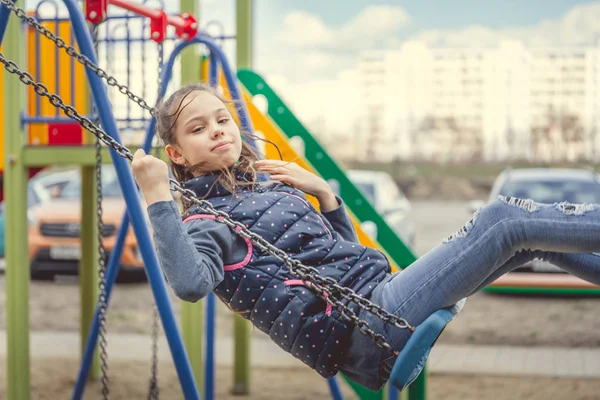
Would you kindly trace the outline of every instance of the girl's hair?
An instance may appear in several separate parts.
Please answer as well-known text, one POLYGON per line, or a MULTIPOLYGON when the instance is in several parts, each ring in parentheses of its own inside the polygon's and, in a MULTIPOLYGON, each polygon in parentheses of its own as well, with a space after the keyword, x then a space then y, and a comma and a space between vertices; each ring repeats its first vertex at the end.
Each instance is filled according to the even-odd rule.
MULTIPOLYGON (((201 83, 196 83, 185 86, 177 90, 165 101, 158 104, 156 108, 156 125, 157 133, 164 145, 176 144, 175 127, 181 113, 193 99, 192 94, 204 91, 212 94, 224 103, 232 114, 231 106, 236 102, 228 101, 215 90, 209 86, 201 83)), ((240 130, 242 138, 242 146, 240 158, 233 167, 219 171, 220 175, 217 181, 225 188, 232 193, 241 185, 251 185, 255 183, 257 173, 253 166, 258 157, 254 150, 244 139, 249 138, 256 140, 261 140, 274 145, 280 154, 279 150, 275 144, 240 130), (243 175, 244 181, 238 181, 235 175, 243 175)), ((170 166, 175 179, 180 182, 194 178, 193 171, 203 166, 203 162, 190 166, 183 166, 170 161, 170 166)))

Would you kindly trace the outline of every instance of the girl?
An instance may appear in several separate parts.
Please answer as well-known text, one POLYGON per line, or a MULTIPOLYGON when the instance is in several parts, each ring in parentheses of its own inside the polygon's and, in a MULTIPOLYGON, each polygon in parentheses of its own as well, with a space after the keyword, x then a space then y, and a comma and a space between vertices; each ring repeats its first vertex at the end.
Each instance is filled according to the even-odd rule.
MULTIPOLYGON (((157 131, 164 143, 174 176, 181 184, 291 256, 391 312, 404 318, 415 327, 435 311, 451 305, 481 289, 512 269, 535 258, 547 260, 569 272, 593 283, 600 284, 600 257, 592 252, 600 250, 600 211, 598 205, 542 204, 519 198, 499 198, 480 210, 463 228, 400 273, 391 274, 389 262, 381 252, 360 245, 344 206, 325 181, 294 164, 272 160, 258 160, 234 121, 225 102, 208 87, 198 84, 181 88, 157 109, 157 131), (306 201, 305 192, 316 196, 320 204, 320 213, 306 201), (259 173, 270 174, 271 183, 257 182, 259 173)), ((212 291, 230 308, 250 321, 280 346, 327 378, 341 371, 351 379, 375 391, 380 389, 388 379, 395 358, 344 320, 338 312, 317 296, 282 262, 260 250, 210 215, 205 215, 195 206, 186 205, 183 220, 171 195, 168 179, 168 165, 140 150, 135 154, 132 166, 136 180, 146 199, 158 254, 165 275, 176 295, 186 301, 196 302, 212 291)), ((395 350, 401 351, 409 336, 408 331, 395 328, 350 303, 349 307, 376 332, 384 335, 395 350)))

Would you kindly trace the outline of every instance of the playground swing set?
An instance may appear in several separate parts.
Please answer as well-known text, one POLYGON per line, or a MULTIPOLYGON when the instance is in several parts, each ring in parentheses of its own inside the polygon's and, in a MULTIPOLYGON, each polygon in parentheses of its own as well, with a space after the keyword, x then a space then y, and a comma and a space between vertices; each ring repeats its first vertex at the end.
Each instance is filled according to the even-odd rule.
MULTIPOLYGON (((163 98, 172 75, 175 59, 184 48, 193 44, 204 44, 210 52, 210 84, 217 85, 219 64, 222 69, 231 96, 235 101, 243 99, 229 64, 221 49, 210 36, 199 31, 197 21, 189 14, 173 17, 160 10, 155 10, 123 0, 89 0, 85 3, 87 20, 93 25, 91 33, 75 0, 65 0, 79 51, 54 34, 10 0, 0 0, 0 42, 4 37, 11 12, 41 34, 50 39, 76 61, 84 65, 94 101, 96 117, 89 118, 83 115, 27 72, 6 56, 10 52, 5 49, 0 53, 0 60, 6 71, 18 77, 21 84, 32 88, 37 96, 47 98, 49 103, 96 137, 96 175, 100 175, 101 143, 109 148, 128 209, 118 233, 117 244, 105 266, 101 235, 99 232, 99 298, 73 394, 74 400, 82 397, 97 343, 100 341, 103 398, 109 398, 106 358, 105 319, 112 286, 115 280, 124 237, 131 223, 135 232, 158 311, 173 358, 185 399, 199 399, 200 395, 181 339, 168 296, 166 285, 157 260, 137 193, 131 170, 127 162, 133 159, 133 153, 123 145, 106 91, 106 84, 118 87, 119 91, 154 116, 154 111, 143 98, 139 97, 98 66, 97 52, 98 44, 96 26, 106 20, 108 4, 114 5, 151 19, 151 39, 161 45, 165 38, 168 26, 174 26, 181 41, 174 48, 166 64, 159 63, 159 98, 163 98)), ((321 277, 316 269, 305 265, 250 231, 242 223, 232 220, 227 214, 217 210, 208 202, 197 198, 194 193, 181 187, 175 180, 170 180, 171 189, 247 239, 255 246, 284 263, 322 299, 364 334, 372 338, 378 346, 397 356, 389 381, 396 390, 390 390, 390 398, 395 398, 419 377, 425 366, 430 350, 445 327, 462 307, 464 301, 446 309, 437 310, 419 326, 413 327, 400 317, 390 313, 329 278, 321 277), (411 336, 405 348, 399 353, 390 346, 383 335, 374 331, 347 306, 350 301, 398 328, 411 331, 411 336)), ((212 368, 214 352, 209 345, 206 358, 207 370, 204 398, 211 399, 214 395, 212 368)), ((158 398, 158 387, 156 381, 156 324, 153 330, 153 365, 148 398, 158 398)), ((149 153, 155 126, 151 118, 142 148, 149 153)), ((253 131, 247 111, 243 106, 238 116, 243 129, 253 131)), ((207 342, 214 341, 214 315, 208 314, 207 342)), ((101 188, 98 183, 98 202, 97 229, 102 232, 101 188)), ((328 380, 334 398, 341 398, 341 393, 333 377, 328 380)), ((8 398, 18 398, 26 389, 20 388, 10 389, 10 367, 8 398)), ((214 310, 214 296, 208 298, 208 310, 214 310)), ((10 34, 18 34, 18 27, 10 29, 10 34)))

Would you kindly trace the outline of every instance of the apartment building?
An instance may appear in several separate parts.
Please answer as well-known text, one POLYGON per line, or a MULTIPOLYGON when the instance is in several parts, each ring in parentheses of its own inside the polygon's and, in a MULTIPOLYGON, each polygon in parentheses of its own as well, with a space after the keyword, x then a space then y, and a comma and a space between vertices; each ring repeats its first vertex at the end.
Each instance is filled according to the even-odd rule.
POLYGON ((363 52, 359 66, 363 91, 360 137, 355 142, 367 150, 366 156, 380 159, 435 160, 456 161, 474 159, 493 161, 516 160, 572 160, 579 159, 598 160, 600 152, 599 126, 600 100, 600 44, 584 48, 528 49, 520 41, 503 41, 497 47, 477 49, 431 49, 419 42, 406 42, 399 50, 363 52))

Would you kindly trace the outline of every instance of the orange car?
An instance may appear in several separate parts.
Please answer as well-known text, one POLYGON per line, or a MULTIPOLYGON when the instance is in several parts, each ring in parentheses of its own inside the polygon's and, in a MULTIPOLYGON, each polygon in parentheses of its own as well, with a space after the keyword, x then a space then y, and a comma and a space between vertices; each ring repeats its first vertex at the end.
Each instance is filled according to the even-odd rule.
MULTIPOLYGON (((34 208, 30 215, 28 235, 29 245, 29 256, 31 264, 31 276, 35 279, 47 279, 52 278, 56 275, 78 275, 79 263, 81 255, 80 237, 81 217, 81 180, 76 172, 73 179, 66 183, 59 193, 53 193, 54 198, 50 201, 34 208)), ((114 247, 119 229, 125 209, 125 204, 115 171, 112 165, 103 166, 102 177, 102 190, 103 200, 102 205, 104 226, 103 231, 104 245, 108 256, 114 247)), ((122 282, 140 281, 146 278, 141 257, 133 230, 130 228, 125 241, 120 264, 121 266, 117 281, 122 282)))

